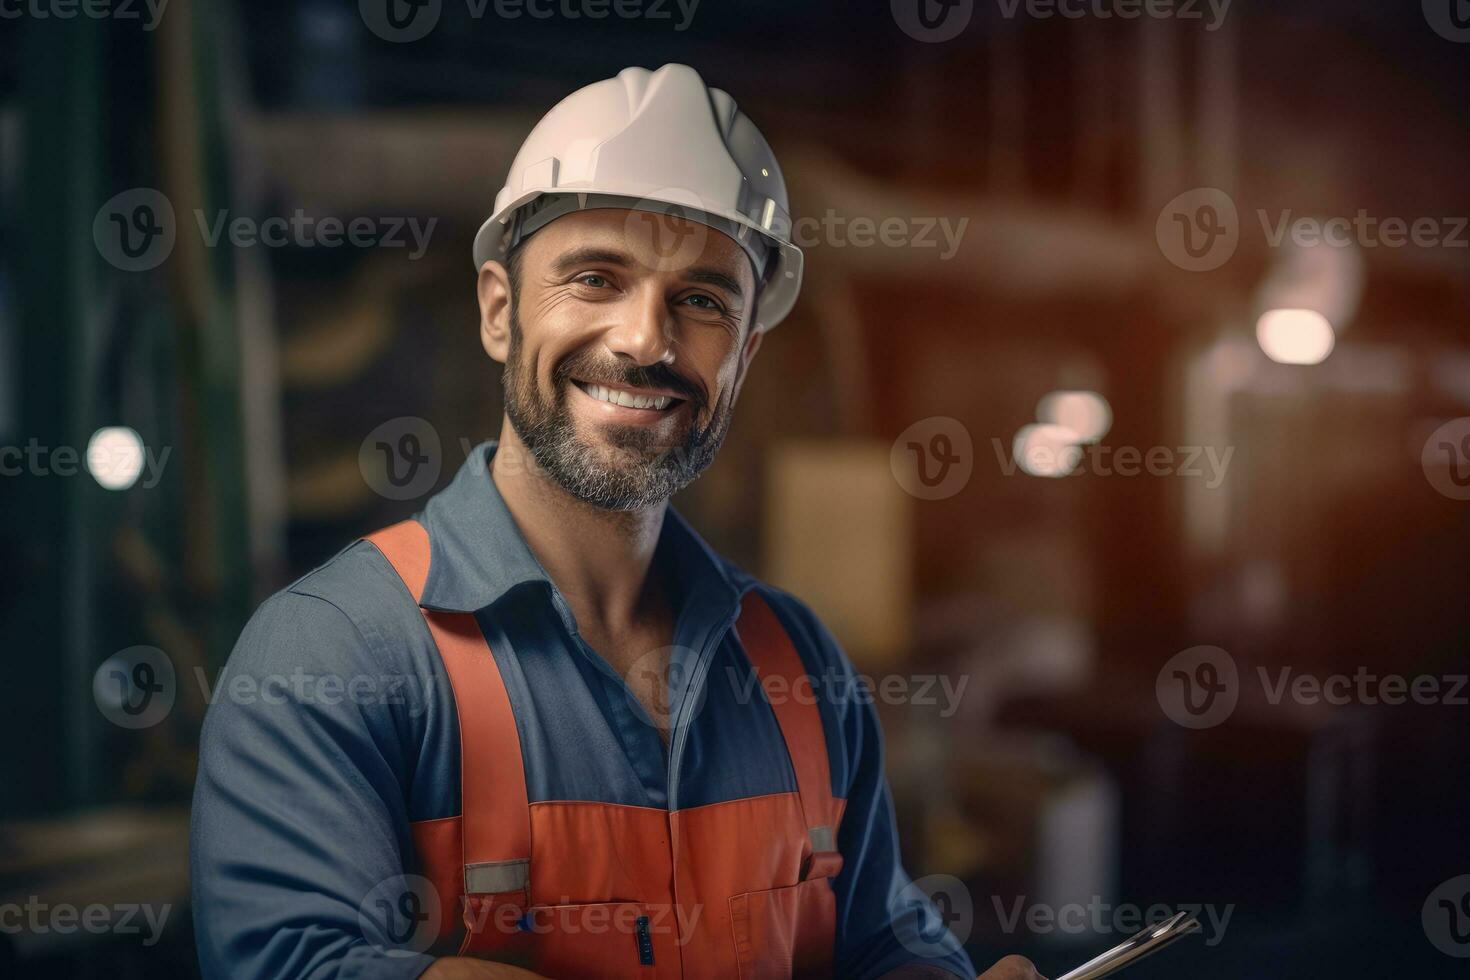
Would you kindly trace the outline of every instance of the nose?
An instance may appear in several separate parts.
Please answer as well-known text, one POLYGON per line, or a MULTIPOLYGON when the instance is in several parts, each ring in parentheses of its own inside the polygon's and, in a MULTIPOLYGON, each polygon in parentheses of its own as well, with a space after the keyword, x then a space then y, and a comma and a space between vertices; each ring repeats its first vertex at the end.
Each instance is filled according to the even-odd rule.
POLYGON ((615 314, 616 322, 603 336, 604 343, 613 354, 628 358, 641 367, 671 360, 676 326, 674 318, 668 308, 660 289, 643 289, 623 303, 615 314))

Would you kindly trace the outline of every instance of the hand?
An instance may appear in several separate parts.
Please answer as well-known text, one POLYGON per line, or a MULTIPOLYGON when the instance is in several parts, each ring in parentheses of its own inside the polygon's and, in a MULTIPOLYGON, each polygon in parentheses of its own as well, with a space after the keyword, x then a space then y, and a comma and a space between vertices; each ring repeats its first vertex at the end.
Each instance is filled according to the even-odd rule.
POLYGON ((1009 955, 1000 960, 988 970, 978 976, 976 980, 1045 980, 1028 959, 1017 955, 1009 955))
POLYGON ((426 971, 420 975, 420 980, 547 980, 540 975, 525 969, 505 964, 499 964, 467 957, 444 957, 434 961, 426 971))

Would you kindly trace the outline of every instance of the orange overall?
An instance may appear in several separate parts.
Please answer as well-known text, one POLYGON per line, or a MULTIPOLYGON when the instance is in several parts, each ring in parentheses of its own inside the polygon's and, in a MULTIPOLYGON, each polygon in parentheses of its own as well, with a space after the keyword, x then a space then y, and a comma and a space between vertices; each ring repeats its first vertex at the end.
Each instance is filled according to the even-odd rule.
MULTIPOLYGON (((676 810, 575 800, 530 801, 516 718, 498 667, 474 615, 421 609, 453 688, 460 729, 462 814, 412 824, 418 872, 435 886, 445 911, 437 951, 515 963, 551 977, 771 977, 830 974, 834 955, 836 904, 831 882, 843 865, 835 841, 845 802, 832 794, 826 743, 818 708, 812 698, 788 697, 770 699, 793 767, 797 790, 676 810)), ((758 678, 779 680, 788 692, 809 681, 800 657, 769 605, 753 591, 745 594, 735 629, 758 678)), ((422 594, 430 563, 429 537, 420 523, 408 520, 367 537, 382 551, 417 602, 422 594)))

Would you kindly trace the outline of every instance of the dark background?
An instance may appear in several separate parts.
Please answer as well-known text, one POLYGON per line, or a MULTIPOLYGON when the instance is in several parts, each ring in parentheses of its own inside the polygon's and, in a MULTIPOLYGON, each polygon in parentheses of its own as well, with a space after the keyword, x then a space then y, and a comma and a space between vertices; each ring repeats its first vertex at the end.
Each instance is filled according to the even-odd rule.
POLYGON ((970 220, 957 253, 825 237, 807 249, 808 280, 794 314, 766 339, 721 460, 677 502, 717 549, 812 600, 868 675, 969 677, 959 710, 882 705, 909 871, 962 878, 974 914, 954 921, 982 968, 1003 952, 1025 952, 1050 976, 1124 937, 1110 924, 1077 932, 1007 927, 997 908, 1163 902, 1232 910, 1222 942, 1187 941, 1128 975, 1227 978, 1461 976, 1470 943, 1436 945, 1431 891, 1470 870, 1467 705, 1305 704, 1264 698, 1255 671, 1452 677, 1467 672, 1470 504, 1437 491, 1420 455, 1436 426, 1470 414, 1470 232, 1437 247, 1273 248, 1256 215, 1434 218, 1448 236, 1470 211, 1470 45, 1433 29, 1463 2, 1235 2, 1214 31, 1205 20, 1037 17, 983 2, 953 40, 917 41, 887 4, 703 0, 684 31, 677 5, 663 18, 473 17, 463 0, 447 0, 427 37, 395 44, 369 30, 356 2, 169 2, 155 30, 134 19, 18 15, 0 21, 0 445, 85 448, 98 428, 124 424, 169 456, 158 485, 109 491, 87 474, 28 466, 0 478, 4 684, 0 903, 166 903, 173 912, 157 946, 125 933, 0 932, 0 976, 191 976, 186 820, 205 691, 255 604, 353 539, 422 505, 377 494, 358 453, 376 425, 409 415, 425 419, 442 439, 442 485, 473 444, 500 428, 498 371, 478 347, 470 243, 525 132, 557 98, 626 66, 686 62, 738 99, 782 160, 796 216, 970 220), (1090 471, 1055 480, 1007 470, 1013 439, 1053 390, 1096 391, 1112 407, 1105 447, 1232 450, 1225 479, 1090 471), (258 217, 310 214, 436 221, 426 255, 385 247, 209 247, 193 227, 192 210, 258 217), (1198 644, 1224 648, 1240 668, 1240 707, 1223 723, 1195 731, 1170 721, 1155 688, 1169 658, 1198 644), (115 652, 140 644, 165 650, 177 673, 173 710, 146 730, 113 726, 92 695, 92 675, 115 652), (937 416, 955 419, 971 438, 972 477, 944 500, 904 494, 887 461, 900 432, 937 416), (133 187, 161 191, 178 213, 175 249, 152 269, 120 269, 93 239, 99 208, 133 187), (1180 269, 1155 231, 1171 200, 1200 186, 1222 189, 1238 208, 1239 248, 1216 269, 1180 269), (1336 347, 1320 365, 1276 365, 1256 345, 1256 317, 1280 305, 1317 307, 1331 319, 1336 347))

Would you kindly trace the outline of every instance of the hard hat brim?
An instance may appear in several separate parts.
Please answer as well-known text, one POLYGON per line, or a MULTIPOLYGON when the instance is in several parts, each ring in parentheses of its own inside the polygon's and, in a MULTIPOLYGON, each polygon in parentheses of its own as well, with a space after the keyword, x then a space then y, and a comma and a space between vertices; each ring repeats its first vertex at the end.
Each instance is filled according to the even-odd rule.
MULTIPOLYGON (((482 225, 475 236, 473 256, 477 271, 488 261, 503 261, 512 224, 520 209, 546 194, 572 194, 584 197, 611 198, 629 210, 646 210, 665 213, 671 208, 680 208, 698 220, 698 214, 711 215, 747 229, 761 238, 771 247, 773 257, 765 285, 758 295, 756 330, 770 330, 790 313, 800 289, 804 260, 802 251, 786 238, 779 236, 741 212, 703 206, 701 202, 691 203, 686 193, 653 193, 640 197, 632 197, 621 191, 601 191, 593 187, 577 188, 558 187, 549 189, 533 189, 500 207, 482 225)), ((766 214, 766 221, 781 220, 789 228, 790 216, 766 214)), ((717 230, 721 230, 718 223, 708 223, 717 230)))

